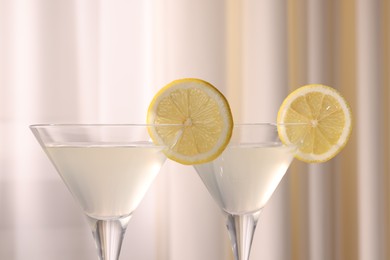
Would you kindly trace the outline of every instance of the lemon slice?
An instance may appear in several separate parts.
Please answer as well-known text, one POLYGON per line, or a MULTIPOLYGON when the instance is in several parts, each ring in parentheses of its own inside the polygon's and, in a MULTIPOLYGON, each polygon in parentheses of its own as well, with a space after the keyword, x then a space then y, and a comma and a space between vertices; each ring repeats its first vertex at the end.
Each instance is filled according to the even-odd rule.
POLYGON ((148 109, 147 120, 148 124, 155 124, 149 127, 149 133, 153 141, 166 147, 165 152, 166 156, 171 159, 180 163, 190 165, 208 162, 219 156, 225 148, 229 142, 232 134, 233 122, 231 111, 228 102, 221 92, 209 83, 200 79, 190 78, 186 78, 173 81, 161 89, 154 97, 148 109))
POLYGON ((324 162, 332 158, 339 153, 346 144, 349 138, 352 128, 352 118, 350 108, 348 104, 338 91, 328 86, 316 84, 311 84, 299 88, 290 94, 284 101, 279 110, 277 120, 279 124, 286 124, 293 123, 290 125, 279 125, 278 130, 280 138, 284 144, 298 144, 296 156, 299 159, 306 162, 324 162))

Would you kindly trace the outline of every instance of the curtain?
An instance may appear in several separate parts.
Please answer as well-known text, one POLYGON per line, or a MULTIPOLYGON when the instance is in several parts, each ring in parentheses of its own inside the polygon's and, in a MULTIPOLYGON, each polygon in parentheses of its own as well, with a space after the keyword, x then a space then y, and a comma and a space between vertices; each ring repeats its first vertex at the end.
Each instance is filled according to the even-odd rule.
MULTIPOLYGON (((0 0, 0 259, 20 260, 71 259, 95 259, 96 255, 91 234, 83 215, 28 129, 28 125, 36 123, 144 123, 148 104, 157 90, 172 80, 183 77, 198 77, 211 82, 224 93, 230 102, 235 122, 274 122, 280 104, 289 92, 304 84, 323 83, 338 89, 350 103, 353 115, 353 133, 347 146, 337 157, 327 163, 310 165, 295 161, 262 213, 253 242, 251 259, 291 260, 321 260, 338 259, 381 260, 390 259, 389 131, 390 71, 390 2, 385 0, 282 0, 272 1, 144 0, 83 1, 37 0, 0 0)), ((130 221, 122 248, 121 259, 175 260, 210 259, 233 259, 222 215, 192 168, 168 161, 130 221)))

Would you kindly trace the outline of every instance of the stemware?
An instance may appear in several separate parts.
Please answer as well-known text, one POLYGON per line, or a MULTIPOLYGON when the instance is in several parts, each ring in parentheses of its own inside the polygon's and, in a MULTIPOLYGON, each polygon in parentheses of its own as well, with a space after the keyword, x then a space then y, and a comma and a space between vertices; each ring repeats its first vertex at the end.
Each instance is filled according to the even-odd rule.
POLYGON ((164 147, 155 145, 150 139, 148 132, 149 125, 134 124, 130 125, 98 124, 93 125, 69 124, 51 124, 47 125, 32 125, 30 128, 55 167, 64 182, 86 215, 96 243, 99 259, 104 260, 118 260, 122 242, 129 220, 157 175, 166 158, 162 151, 164 147))
POLYGON ((253 237, 260 213, 284 176, 293 159, 296 145, 285 146, 278 137, 278 127, 285 127, 285 125, 270 124, 266 124, 239 124, 234 126, 231 140, 228 146, 220 156, 211 162, 194 166, 198 174, 209 192, 223 212, 226 217, 226 225, 229 233, 235 260, 248 260, 250 253, 253 237))

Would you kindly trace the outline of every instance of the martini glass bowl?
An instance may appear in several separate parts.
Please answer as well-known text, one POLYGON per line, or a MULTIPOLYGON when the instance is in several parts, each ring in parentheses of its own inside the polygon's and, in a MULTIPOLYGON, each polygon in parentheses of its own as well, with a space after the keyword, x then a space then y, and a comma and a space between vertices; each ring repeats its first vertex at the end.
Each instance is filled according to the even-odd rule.
POLYGON ((33 125, 29 127, 63 180, 67 187, 86 215, 96 243, 99 259, 104 260, 115 260, 119 259, 120 250, 127 225, 132 215, 157 175, 166 158, 162 151, 164 147, 155 145, 150 139, 148 129, 151 125, 134 124, 130 125, 100 124, 91 125, 71 124, 53 124, 49 125, 33 125))
POLYGON ((279 138, 278 133, 278 129, 287 125, 267 124, 239 124, 234 126, 231 140, 228 146, 220 156, 211 162, 194 166, 197 172, 207 189, 226 217, 226 225, 229 233, 235 260, 248 260, 249 258, 253 237, 261 210, 263 209, 285 174, 293 159, 297 145, 284 145, 279 138))

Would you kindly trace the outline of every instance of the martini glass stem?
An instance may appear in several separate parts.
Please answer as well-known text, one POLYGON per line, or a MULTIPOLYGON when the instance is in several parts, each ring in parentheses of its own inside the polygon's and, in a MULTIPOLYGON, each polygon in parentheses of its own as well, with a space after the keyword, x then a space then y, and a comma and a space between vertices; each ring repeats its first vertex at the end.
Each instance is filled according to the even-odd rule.
POLYGON ((127 226, 131 216, 123 218, 110 220, 101 220, 92 218, 87 216, 95 240, 98 253, 100 260, 118 260, 119 258, 122 243, 127 226))
POLYGON ((230 237, 233 252, 235 260, 248 260, 249 258, 252 242, 258 220, 260 211, 256 211, 258 212, 247 214, 239 215, 227 214, 227 227, 230 237))

